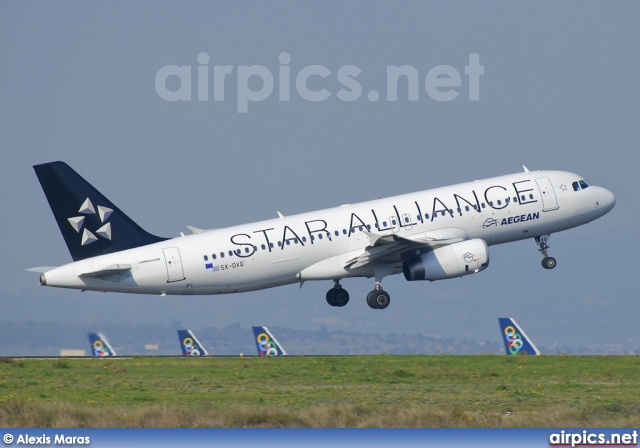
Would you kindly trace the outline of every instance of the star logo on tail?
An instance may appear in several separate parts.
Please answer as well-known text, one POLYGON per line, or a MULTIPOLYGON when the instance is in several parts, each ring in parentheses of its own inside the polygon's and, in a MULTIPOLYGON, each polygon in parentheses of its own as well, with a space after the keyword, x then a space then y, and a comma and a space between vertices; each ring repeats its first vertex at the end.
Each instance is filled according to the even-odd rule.
POLYGON ((111 226, 109 222, 106 222, 114 210, 104 206, 97 205, 97 210, 102 226, 95 231, 95 233, 84 227, 85 218, 89 215, 96 215, 96 209, 90 199, 88 197, 80 207, 78 211, 82 215, 69 218, 67 219, 77 233, 81 234, 81 245, 84 246, 92 243, 98 240, 98 236, 111 241, 111 226))

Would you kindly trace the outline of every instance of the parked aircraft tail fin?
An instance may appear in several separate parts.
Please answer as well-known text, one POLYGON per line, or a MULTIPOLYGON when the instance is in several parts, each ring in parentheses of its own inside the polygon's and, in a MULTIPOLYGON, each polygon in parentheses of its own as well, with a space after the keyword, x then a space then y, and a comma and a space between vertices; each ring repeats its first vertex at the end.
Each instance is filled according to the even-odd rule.
POLYGON ((534 344, 527 336, 514 319, 510 318, 498 318, 499 321, 501 332, 507 355, 513 355, 521 353, 526 353, 532 355, 538 355, 541 353, 534 344))
POLYGON ((206 356, 209 354, 207 351, 191 330, 177 330, 183 357, 184 356, 206 356))
POLYGON ((89 338, 91 345, 91 352, 92 356, 99 356, 103 357, 112 356, 116 356, 116 352, 110 345, 104 334, 100 333, 89 333, 89 338))
POLYGON ((270 332, 267 327, 261 326, 254 326, 253 328, 254 337, 258 352, 258 356, 279 356, 286 355, 285 351, 277 340, 270 332))

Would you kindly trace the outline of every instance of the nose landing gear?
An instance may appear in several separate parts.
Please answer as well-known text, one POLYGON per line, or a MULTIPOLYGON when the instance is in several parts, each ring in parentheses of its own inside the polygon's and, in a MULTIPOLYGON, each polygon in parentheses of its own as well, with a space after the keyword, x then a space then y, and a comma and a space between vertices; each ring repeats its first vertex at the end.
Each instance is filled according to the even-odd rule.
POLYGON ((547 243, 550 235, 544 235, 540 236, 534 238, 539 248, 539 251, 543 254, 543 258, 541 262, 543 268, 548 269, 552 269, 556 267, 556 262, 555 258, 548 256, 547 250, 550 246, 549 247, 547 243))

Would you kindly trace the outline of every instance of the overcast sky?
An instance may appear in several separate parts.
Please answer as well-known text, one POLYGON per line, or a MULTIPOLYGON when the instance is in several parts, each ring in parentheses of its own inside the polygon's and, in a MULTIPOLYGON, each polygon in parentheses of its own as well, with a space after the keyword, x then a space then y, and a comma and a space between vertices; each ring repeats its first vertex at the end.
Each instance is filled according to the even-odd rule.
POLYGON ((418 332, 443 337, 499 340, 497 317, 514 316, 538 345, 620 344, 621 350, 640 349, 638 274, 638 171, 640 135, 640 5, 636 2, 537 2, 315 2, 188 2, 45 3, 3 2, 0 6, 0 144, 0 224, 0 339, 3 322, 95 322, 95 327, 112 322, 181 325, 194 329, 233 324, 335 329, 377 334, 418 332), (364 300, 374 281, 367 279, 344 280, 352 301, 343 309, 329 307, 324 297, 332 282, 312 282, 245 294, 197 297, 164 297, 92 293, 39 287, 37 274, 23 271, 32 266, 63 264, 72 261, 31 165, 63 159, 144 228, 160 236, 176 236, 187 227, 216 228, 307 211, 520 171, 524 163, 530 170, 557 169, 574 172, 616 193, 618 203, 611 213, 588 225, 551 236, 549 253, 559 261, 553 272, 542 269, 536 245, 532 240, 491 247, 491 267, 477 276, 437 282, 406 282, 401 275, 383 280, 393 300, 387 311, 371 310, 364 300), (402 79, 394 102, 387 91, 387 69, 401 65, 419 75, 417 91, 402 79), (476 86, 465 70, 476 56, 484 71, 476 86), (454 87, 433 89, 431 76, 444 71, 454 87), (180 82, 174 66, 191 70, 191 86, 180 82), (226 65, 232 68, 222 88, 213 81, 226 65), (296 82, 308 74, 306 92, 296 82), (168 101, 168 91, 183 99, 168 101))

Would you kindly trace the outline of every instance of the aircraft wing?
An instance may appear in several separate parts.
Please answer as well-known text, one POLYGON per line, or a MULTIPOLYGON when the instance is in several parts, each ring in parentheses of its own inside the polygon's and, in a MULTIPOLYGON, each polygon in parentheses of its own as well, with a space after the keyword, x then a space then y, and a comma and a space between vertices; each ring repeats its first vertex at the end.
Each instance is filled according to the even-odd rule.
POLYGON ((397 262, 405 259, 410 252, 428 250, 462 241, 468 238, 468 234, 463 229, 457 228, 447 228, 439 230, 416 234, 408 237, 402 237, 396 234, 388 235, 380 235, 365 231, 370 240, 369 246, 358 256, 347 261, 345 267, 352 269, 357 269, 375 261, 392 262, 397 262))

